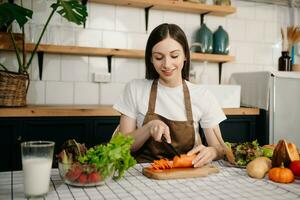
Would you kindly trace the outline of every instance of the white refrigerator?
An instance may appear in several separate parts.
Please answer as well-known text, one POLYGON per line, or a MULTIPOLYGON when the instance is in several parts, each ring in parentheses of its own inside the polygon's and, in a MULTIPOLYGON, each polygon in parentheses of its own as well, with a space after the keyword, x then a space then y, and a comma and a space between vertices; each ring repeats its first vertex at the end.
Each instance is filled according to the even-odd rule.
POLYGON ((295 143, 300 148, 300 72, 283 72, 279 73, 277 72, 272 75, 270 83, 270 97, 269 116, 270 120, 269 125, 269 143, 277 143, 280 139, 284 138, 289 141, 295 143))
MULTIPOLYGON (((229 83, 241 85, 241 106, 252 107, 257 107, 266 111, 267 115, 266 116, 267 130, 268 139, 267 143, 276 143, 281 139, 285 139, 289 142, 293 142, 300 148, 300 72, 272 72, 264 71, 260 72, 232 73, 229 83)), ((264 133, 256 133, 259 134, 266 134, 264 133)))

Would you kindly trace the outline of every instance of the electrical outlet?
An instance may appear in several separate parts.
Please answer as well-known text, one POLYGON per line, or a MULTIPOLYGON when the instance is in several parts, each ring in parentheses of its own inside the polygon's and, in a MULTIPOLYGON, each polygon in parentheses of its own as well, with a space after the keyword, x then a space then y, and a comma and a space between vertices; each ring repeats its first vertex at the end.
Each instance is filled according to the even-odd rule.
POLYGON ((111 80, 111 73, 94 73, 94 82, 102 82, 100 83, 110 82, 111 80))

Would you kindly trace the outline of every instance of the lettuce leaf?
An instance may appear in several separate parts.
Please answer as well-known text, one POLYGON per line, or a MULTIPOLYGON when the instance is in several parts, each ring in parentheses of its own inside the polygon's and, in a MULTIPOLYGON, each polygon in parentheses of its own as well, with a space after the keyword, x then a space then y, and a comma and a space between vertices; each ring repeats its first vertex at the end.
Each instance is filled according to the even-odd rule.
POLYGON ((105 145, 102 144, 89 149, 85 155, 79 157, 78 161, 79 160, 81 164, 87 163, 94 164, 102 172, 102 176, 106 177, 115 171, 117 174, 116 178, 118 179, 124 176, 125 171, 136 164, 136 160, 131 156, 130 152, 131 146, 134 141, 133 137, 123 135, 122 133, 117 133, 110 141, 110 142, 105 145))
POLYGON ((246 166, 249 162, 258 157, 263 156, 263 152, 257 140, 255 140, 251 142, 237 143, 231 143, 225 144, 231 148, 235 157, 235 161, 236 165, 241 166, 246 166))

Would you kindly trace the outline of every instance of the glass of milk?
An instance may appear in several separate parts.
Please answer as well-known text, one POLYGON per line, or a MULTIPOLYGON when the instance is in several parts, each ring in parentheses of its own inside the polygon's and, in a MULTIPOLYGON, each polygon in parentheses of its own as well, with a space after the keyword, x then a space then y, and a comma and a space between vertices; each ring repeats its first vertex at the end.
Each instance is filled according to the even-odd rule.
POLYGON ((47 193, 49 189, 49 185, 53 156, 54 147, 55 143, 51 141, 29 141, 21 143, 22 165, 23 171, 24 189, 25 197, 28 198, 44 197, 47 193))

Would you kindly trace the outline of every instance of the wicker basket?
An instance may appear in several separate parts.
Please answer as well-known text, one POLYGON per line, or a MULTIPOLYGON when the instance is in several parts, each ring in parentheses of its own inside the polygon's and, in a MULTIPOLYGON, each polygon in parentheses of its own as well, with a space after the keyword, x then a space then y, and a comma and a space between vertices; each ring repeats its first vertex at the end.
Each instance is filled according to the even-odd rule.
POLYGON ((0 106, 7 107, 12 107, 25 106, 26 104, 26 98, 29 85, 29 78, 28 74, 20 74, 12 72, 2 71, 0 71, 0 106))

